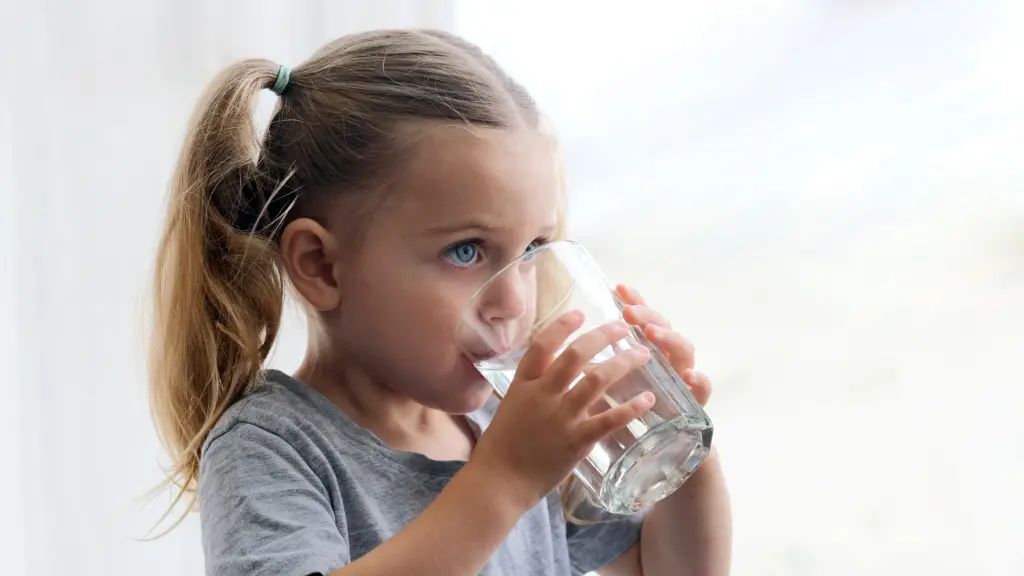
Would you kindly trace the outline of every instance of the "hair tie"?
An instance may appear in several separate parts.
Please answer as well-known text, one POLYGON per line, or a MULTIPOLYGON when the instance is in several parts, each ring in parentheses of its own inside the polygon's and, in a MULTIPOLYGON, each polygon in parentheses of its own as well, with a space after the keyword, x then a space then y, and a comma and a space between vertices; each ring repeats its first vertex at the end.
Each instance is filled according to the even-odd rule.
POLYGON ((290 78, 291 69, 287 66, 281 65, 279 68, 275 83, 270 90, 280 96, 282 95, 288 86, 290 78))

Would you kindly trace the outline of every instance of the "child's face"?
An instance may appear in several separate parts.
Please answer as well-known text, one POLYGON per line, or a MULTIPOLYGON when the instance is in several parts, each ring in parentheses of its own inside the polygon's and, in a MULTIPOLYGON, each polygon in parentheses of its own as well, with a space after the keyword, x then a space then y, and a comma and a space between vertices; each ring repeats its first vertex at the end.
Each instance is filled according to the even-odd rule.
POLYGON ((475 130, 451 127, 428 130, 413 150, 413 156, 392 184, 391 196, 372 217, 357 256, 357 269, 344 280, 340 313, 331 329, 353 359, 378 382, 421 403, 455 414, 478 409, 492 391, 462 352, 455 337, 461 314, 470 298, 487 279, 526 250, 551 238, 556 228, 560 191, 551 139, 534 131, 475 130))

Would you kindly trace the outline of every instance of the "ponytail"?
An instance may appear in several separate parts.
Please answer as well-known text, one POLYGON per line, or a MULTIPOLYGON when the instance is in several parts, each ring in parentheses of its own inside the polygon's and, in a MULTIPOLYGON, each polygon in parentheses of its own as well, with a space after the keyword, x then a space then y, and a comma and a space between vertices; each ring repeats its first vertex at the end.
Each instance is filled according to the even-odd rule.
POLYGON ((172 458, 164 486, 178 489, 164 519, 185 499, 190 510, 195 504, 201 450, 208 434, 225 410, 253 388, 280 326, 284 286, 272 240, 238 227, 238 215, 252 200, 248 193, 256 181, 260 142, 254 121, 254 110, 260 90, 273 86, 279 67, 266 60, 244 60, 219 74, 196 109, 172 180, 166 223, 159 246, 155 266, 150 367, 150 404, 159 437, 172 458))
POLYGON ((197 108, 173 178, 166 223, 156 260, 150 368, 150 402, 158 432, 172 459, 165 484, 178 490, 164 519, 184 500, 191 509, 195 503, 201 449, 222 413, 253 389, 280 327, 285 285, 275 240, 291 209, 311 211, 321 195, 359 195, 381 187, 405 146, 395 131, 407 121, 435 121, 495 128, 540 127, 540 112, 528 93, 475 46, 449 33, 413 30, 380 30, 345 36, 325 45, 275 87, 280 67, 266 60, 247 60, 230 67, 217 78, 197 108), (284 94, 261 143, 254 119, 258 93, 269 88, 284 94))

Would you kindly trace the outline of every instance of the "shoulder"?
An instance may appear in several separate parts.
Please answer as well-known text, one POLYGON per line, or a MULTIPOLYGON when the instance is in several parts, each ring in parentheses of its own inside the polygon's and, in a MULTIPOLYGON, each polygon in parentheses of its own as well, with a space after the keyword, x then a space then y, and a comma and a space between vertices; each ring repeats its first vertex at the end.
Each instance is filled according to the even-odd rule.
POLYGON ((259 387, 227 410, 206 439, 200 461, 197 499, 203 544, 208 573, 227 574, 293 574, 328 573, 349 561, 344 512, 330 464, 324 455, 327 438, 316 431, 327 418, 319 413, 317 406, 303 399, 303 391, 269 375, 259 387))
POLYGON ((322 409, 314 402, 286 376, 275 371, 267 371, 256 389, 227 409, 211 430, 204 443, 202 454, 206 455, 214 445, 233 445, 268 440, 288 446, 305 455, 310 446, 318 443, 318 431, 324 428, 322 409))
POLYGON ((337 451, 330 446, 336 442, 326 431, 331 426, 318 406, 307 398, 304 390, 284 380, 284 375, 268 372, 256 389, 226 410, 205 440, 200 457, 199 483, 200 500, 209 505, 209 501, 224 497, 262 493, 266 479, 272 477, 278 485, 313 489, 319 499, 325 500, 333 483, 332 462, 327 455, 337 451))

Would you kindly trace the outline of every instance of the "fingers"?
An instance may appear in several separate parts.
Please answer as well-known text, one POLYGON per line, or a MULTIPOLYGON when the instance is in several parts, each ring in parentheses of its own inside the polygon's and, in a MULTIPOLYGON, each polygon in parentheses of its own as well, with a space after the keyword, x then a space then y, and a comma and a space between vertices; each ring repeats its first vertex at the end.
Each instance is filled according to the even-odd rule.
POLYGON ((651 392, 644 392, 626 403, 603 412, 586 420, 580 425, 579 433, 584 442, 591 444, 596 442, 610 433, 624 427, 630 422, 646 413, 654 405, 655 399, 651 392))
POLYGON ((567 388, 572 381, 581 373, 588 362, 603 349, 625 337, 628 332, 628 326, 622 321, 615 321, 598 327, 578 337, 571 345, 567 347, 551 365, 549 371, 550 382, 560 389, 567 388))
POLYGON ((620 298, 626 303, 630 305, 642 305, 646 306, 646 302, 636 289, 627 286, 622 284, 616 286, 616 291, 620 298))
POLYGON ((679 333, 663 327, 649 324, 644 330, 645 336, 661 350, 665 355, 674 369, 679 373, 693 368, 695 364, 695 347, 679 333))
POLYGON ((644 305, 631 305, 623 308, 623 317, 629 323, 644 328, 649 325, 653 325, 670 328, 671 324, 663 315, 644 305))
POLYGON ((690 369, 679 373, 689 387, 695 399, 703 406, 707 403, 712 392, 712 385, 708 377, 702 373, 690 369))
POLYGON ((696 399, 703 405, 711 394, 711 384, 707 377, 692 370, 695 364, 695 350, 693 344, 677 332, 673 331, 669 322, 665 317, 648 307, 637 290, 621 284, 616 287, 616 292, 623 303, 628 304, 623 309, 623 317, 628 323, 640 327, 648 339, 658 347, 678 374, 691 373, 689 380, 684 376, 696 399))
POLYGON ((622 352, 596 366, 566 394, 566 400, 574 411, 583 411, 595 402, 606 390, 635 369, 644 365, 650 358, 650 351, 644 346, 639 346, 622 352))
POLYGON ((529 380, 533 380, 542 376, 551 364, 557 351, 565 343, 566 339, 582 326, 584 321, 584 314, 576 309, 562 315, 538 333, 534 340, 521 360, 517 369, 517 374, 529 380))

